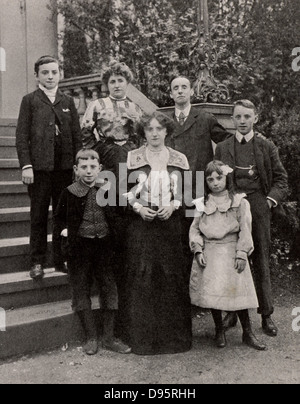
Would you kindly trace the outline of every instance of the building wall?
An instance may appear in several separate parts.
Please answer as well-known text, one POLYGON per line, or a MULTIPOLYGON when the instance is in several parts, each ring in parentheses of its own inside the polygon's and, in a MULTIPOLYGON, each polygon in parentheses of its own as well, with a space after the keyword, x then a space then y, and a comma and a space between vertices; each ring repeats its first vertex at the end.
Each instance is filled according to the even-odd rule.
POLYGON ((6 57, 6 71, 0 71, 0 119, 13 119, 17 118, 21 100, 24 95, 32 91, 36 88, 36 84, 33 67, 36 60, 41 56, 47 54, 57 56, 57 16, 46 7, 49 5, 55 5, 55 0, 0 0, 0 47, 5 51, 6 57))

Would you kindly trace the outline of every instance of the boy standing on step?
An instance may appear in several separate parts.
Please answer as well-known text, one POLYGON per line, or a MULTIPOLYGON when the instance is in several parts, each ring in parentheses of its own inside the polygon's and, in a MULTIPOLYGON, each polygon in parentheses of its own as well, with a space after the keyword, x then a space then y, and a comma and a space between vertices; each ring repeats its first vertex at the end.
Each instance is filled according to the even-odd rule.
MULTIPOLYGON (((46 260, 47 244, 47 228, 49 209, 51 198, 54 212, 62 191, 72 183, 73 169, 76 154, 82 147, 81 131, 77 112, 73 99, 59 91, 58 86, 61 77, 60 72, 59 62, 51 56, 43 56, 35 64, 35 74, 39 87, 36 91, 24 97, 21 105, 16 134, 16 145, 22 173, 22 182, 28 186, 29 195, 31 199, 31 235, 30 244, 31 266, 30 277, 35 280, 42 279, 44 275, 43 268, 46 260)), ((64 261, 60 250, 60 235, 53 232, 53 258, 56 271, 66 272, 64 261)))
POLYGON ((73 298, 73 309, 78 314, 85 332, 87 341, 84 350, 87 355, 96 355, 98 348, 96 324, 91 306, 91 288, 95 279, 100 296, 101 308, 103 312, 103 348, 124 354, 131 353, 130 348, 114 337, 115 318, 118 308, 118 293, 113 270, 113 233, 114 229, 109 218, 110 211, 109 207, 101 208, 97 203, 96 198, 98 190, 96 180, 101 170, 98 153, 93 150, 84 149, 77 153, 75 171, 77 181, 62 192, 59 204, 54 216, 54 225, 57 232, 66 238, 67 244, 68 267, 73 298))

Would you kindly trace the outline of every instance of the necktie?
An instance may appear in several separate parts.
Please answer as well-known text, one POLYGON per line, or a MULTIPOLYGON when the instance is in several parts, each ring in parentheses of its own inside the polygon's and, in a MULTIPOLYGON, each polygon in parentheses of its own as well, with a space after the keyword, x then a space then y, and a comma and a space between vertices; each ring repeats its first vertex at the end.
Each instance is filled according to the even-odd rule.
POLYGON ((178 119, 180 125, 183 126, 185 122, 186 117, 185 116, 183 112, 181 112, 178 119))
POLYGON ((247 143, 246 139, 245 138, 244 136, 241 142, 242 145, 246 145, 247 143))

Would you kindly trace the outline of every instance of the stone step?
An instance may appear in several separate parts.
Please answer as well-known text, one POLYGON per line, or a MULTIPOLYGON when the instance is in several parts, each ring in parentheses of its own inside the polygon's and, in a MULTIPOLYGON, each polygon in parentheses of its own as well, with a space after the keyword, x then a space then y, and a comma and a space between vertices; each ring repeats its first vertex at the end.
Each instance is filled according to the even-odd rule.
MULTIPOLYGON (((19 238, 28 236, 30 233, 30 210, 29 206, 24 208, 12 208, 6 209, 0 208, 0 240, 3 239, 19 238)), ((52 211, 50 207, 49 215, 48 230, 48 234, 51 234, 52 230, 52 211)))
POLYGON ((29 277, 29 272, 25 272, 6 274, 0 274, 0 307, 7 311, 9 310, 22 308, 71 299, 71 293, 68 281, 68 277, 66 274, 55 272, 55 269, 45 269, 45 277, 40 281, 34 281, 29 277))
POLYGON ((20 168, 18 159, 0 159, 0 181, 20 181, 22 176, 20 168))
POLYGON ((17 151, 15 143, 15 138, 11 137, 0 137, 0 159, 16 159, 18 158, 17 153, 17 151))
MULTIPOLYGON (((29 354, 62 347, 67 344, 82 342, 83 338, 83 334, 81 326, 77 316, 71 310, 71 301, 66 301, 51 303, 8 311, 0 311, 0 359, 5 359, 29 354), (5 325, 6 331, 1 332, 5 325)), ((93 309, 99 330, 101 321, 100 316, 98 299, 93 299, 93 309)))
MULTIPOLYGON (((25 271, 30 268, 29 245, 29 237, 20 238, 6 239, 0 240, 0 274, 10 273, 21 272, 25 271)), ((53 266, 51 256, 51 251, 52 237, 50 234, 48 237, 48 252, 47 261, 45 266, 50 268, 53 266)))
POLYGON ((0 126, 0 136, 3 136, 12 137, 12 138, 16 136, 16 126, 0 126))
POLYGON ((12 147, 16 148, 16 138, 14 137, 0 136, 0 147, 12 147))
POLYGON ((23 185, 22 181, 0 181, 0 209, 7 208, 27 207, 30 206, 30 199, 29 199, 27 187, 23 185))
POLYGON ((0 119, 0 136, 13 137, 15 137, 16 133, 17 120, 13 119, 0 119))

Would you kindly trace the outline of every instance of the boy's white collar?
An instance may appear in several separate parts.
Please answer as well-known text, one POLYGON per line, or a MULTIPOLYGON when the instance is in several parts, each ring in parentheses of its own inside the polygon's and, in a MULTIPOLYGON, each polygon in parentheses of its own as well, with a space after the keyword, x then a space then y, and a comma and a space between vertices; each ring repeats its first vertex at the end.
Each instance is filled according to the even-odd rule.
POLYGON ((238 131, 236 133, 236 137, 239 142, 240 144, 244 138, 247 142, 247 143, 253 139, 254 137, 254 132, 253 130, 250 132, 245 136, 243 135, 238 131))
POLYGON ((57 86, 53 89, 49 90, 41 84, 39 84, 39 87, 46 95, 55 97, 58 90, 58 86, 57 86))

